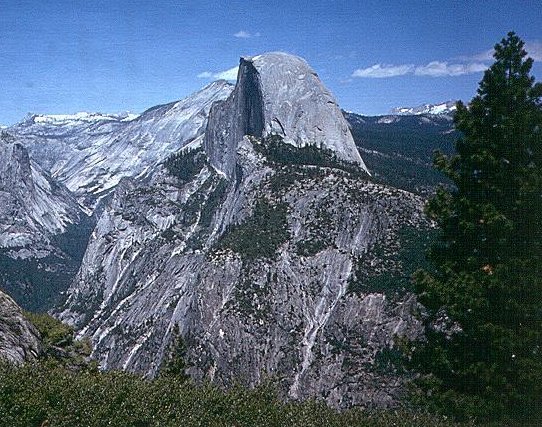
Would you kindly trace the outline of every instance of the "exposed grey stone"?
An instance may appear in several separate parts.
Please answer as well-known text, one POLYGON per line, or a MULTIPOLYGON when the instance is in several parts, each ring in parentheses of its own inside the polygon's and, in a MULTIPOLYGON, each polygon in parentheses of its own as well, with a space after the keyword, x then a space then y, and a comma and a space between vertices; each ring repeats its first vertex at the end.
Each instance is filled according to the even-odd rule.
POLYGON ((35 328, 24 316, 20 307, 7 295, 0 291, 0 359, 4 359, 10 362, 18 364, 28 361, 36 360, 40 351, 40 339, 38 331, 35 328))
POLYGON ((300 167, 306 172, 281 189, 273 189, 272 180, 282 181, 281 174, 294 172, 293 168, 273 169, 253 147, 253 139, 243 138, 236 151, 236 181, 228 183, 219 205, 207 205, 223 179, 210 168, 204 168, 194 180, 181 186, 165 174, 157 174, 148 186, 126 181, 117 191, 111 205, 104 212, 93 235, 77 278, 69 291, 69 298, 59 317, 76 327, 80 336, 91 337, 95 354, 103 368, 127 369, 152 376, 156 374, 175 325, 179 326, 189 349, 190 374, 197 379, 208 379, 224 386, 240 381, 253 386, 269 376, 277 379, 284 394, 293 398, 320 397, 338 408, 359 404, 366 406, 388 406, 396 403, 404 380, 398 373, 377 370, 379 354, 393 348, 395 337, 416 337, 422 330, 415 313, 417 305, 413 297, 388 295, 369 289, 363 293, 349 292, 348 284, 360 259, 371 259, 375 247, 395 238, 403 226, 422 227, 429 226, 423 215, 423 201, 410 193, 375 184, 336 169, 300 167), (257 201, 263 198, 272 204, 286 203, 288 207, 287 222, 290 236, 279 249, 276 259, 247 260, 231 250, 219 249, 221 239, 228 227, 249 217, 257 201), (320 248, 312 255, 299 254, 299 244, 323 238, 320 248), (207 225, 203 219, 207 208, 212 208, 212 219, 207 225))
POLYGON ((252 57, 241 58, 236 87, 228 99, 213 105, 206 131, 204 146, 213 166, 231 179, 235 174, 235 148, 245 135, 260 137, 275 134, 282 136, 284 141, 298 147, 310 145, 333 151, 339 159, 359 164, 362 169, 368 171, 356 148, 347 123, 333 96, 324 86, 312 68, 302 58, 279 52, 275 52, 252 57))
POLYGON ((227 82, 223 80, 211 83, 202 89, 179 101, 153 107, 134 118, 123 115, 110 115, 82 113, 74 115, 51 116, 43 115, 33 115, 10 129, 29 150, 33 158, 46 170, 75 194, 81 204, 89 214, 95 209, 98 201, 106 197, 123 177, 144 177, 171 154, 202 134, 205 129, 210 108, 215 101, 227 98, 233 87, 227 82))

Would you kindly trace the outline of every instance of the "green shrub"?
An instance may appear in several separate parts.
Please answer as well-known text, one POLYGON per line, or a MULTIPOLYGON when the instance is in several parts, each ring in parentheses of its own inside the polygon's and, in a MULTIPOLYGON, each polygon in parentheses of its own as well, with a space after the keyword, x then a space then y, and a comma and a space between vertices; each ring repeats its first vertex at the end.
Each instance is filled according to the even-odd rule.
POLYGON ((74 340, 74 329, 46 313, 39 313, 25 312, 26 317, 36 328, 39 332, 41 337, 41 351, 40 358, 49 360, 72 369, 85 369, 94 370, 97 366, 95 362, 90 362, 88 358, 92 351, 92 347, 89 339, 74 340))
POLYGON ((196 149, 191 151, 181 151, 170 156, 164 163, 165 166, 170 175, 174 176, 184 183, 189 181, 195 177, 199 173, 206 163, 206 158, 202 149, 196 149))
POLYGON ((252 390, 237 385, 226 392, 210 384, 197 385, 173 376, 162 376, 153 381, 128 373, 89 371, 73 372, 50 362, 18 367, 0 364, 0 422, 2 426, 19 427, 46 426, 53 427, 100 427, 104 426, 189 427, 225 426, 248 427, 300 427, 425 426, 452 426, 446 419, 410 412, 397 412, 392 410, 371 413, 356 409, 338 412, 319 402, 312 401, 283 403, 272 386, 264 385, 252 390))
POLYGON ((42 339, 42 343, 46 346, 61 346, 73 343, 73 336, 74 332, 71 327, 58 320, 46 313, 39 313, 25 312, 25 316, 39 331, 42 339))
POLYGON ((264 199, 260 199, 256 203, 253 214, 242 223, 229 228, 219 241, 218 248, 228 248, 238 253, 245 259, 251 260, 259 258, 275 258, 276 252, 281 245, 288 240, 290 233, 288 227, 287 216, 288 208, 286 203, 280 203, 273 205, 268 201, 264 199))

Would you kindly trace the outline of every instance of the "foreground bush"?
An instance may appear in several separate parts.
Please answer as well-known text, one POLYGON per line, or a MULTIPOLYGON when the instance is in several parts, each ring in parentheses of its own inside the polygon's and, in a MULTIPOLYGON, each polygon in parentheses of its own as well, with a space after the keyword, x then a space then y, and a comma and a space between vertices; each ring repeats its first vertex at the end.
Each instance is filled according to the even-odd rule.
POLYGON ((339 413, 320 403, 311 402, 297 403, 282 403, 276 396, 271 387, 263 386, 252 391, 238 386, 226 392, 210 385, 198 386, 172 376, 166 376, 153 380, 146 380, 133 374, 114 372, 101 372, 91 369, 73 372, 50 360, 38 364, 15 367, 0 363, 0 424, 4 426, 17 427, 43 426, 54 427, 132 426, 136 427, 157 426, 238 426, 290 426, 327 426, 450 426, 446 420, 418 414, 387 412, 372 415, 356 409, 339 413))

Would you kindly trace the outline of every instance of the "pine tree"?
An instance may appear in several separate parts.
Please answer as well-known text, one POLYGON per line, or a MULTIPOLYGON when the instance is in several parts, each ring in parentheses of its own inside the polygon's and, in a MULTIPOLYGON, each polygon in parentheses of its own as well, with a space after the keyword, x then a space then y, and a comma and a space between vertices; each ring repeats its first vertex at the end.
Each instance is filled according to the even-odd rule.
POLYGON ((190 367, 186 362, 187 354, 187 349, 177 324, 174 324, 172 331, 169 345, 166 351, 160 369, 160 375, 164 377, 174 377, 183 382, 188 381, 190 377, 185 371, 190 367))
POLYGON ((417 292, 428 313, 426 321, 426 341, 412 346, 411 362, 423 374, 418 381, 417 397, 429 402, 433 407, 461 418, 521 420, 536 419, 542 412, 542 86, 529 74, 534 60, 527 58, 523 42, 512 32, 495 47, 494 63, 485 73, 476 95, 468 106, 458 103, 454 122, 462 137, 456 144, 456 155, 449 157, 438 154, 434 163, 456 184, 452 192, 441 189, 428 205, 428 213, 440 225, 441 237, 429 255, 435 270, 418 272, 414 277, 417 292))

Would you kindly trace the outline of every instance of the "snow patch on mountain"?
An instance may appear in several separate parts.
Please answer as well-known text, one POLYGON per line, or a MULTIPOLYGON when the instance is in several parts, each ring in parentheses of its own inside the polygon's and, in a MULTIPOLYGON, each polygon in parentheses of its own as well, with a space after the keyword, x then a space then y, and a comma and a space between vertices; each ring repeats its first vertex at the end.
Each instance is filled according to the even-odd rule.
POLYGON ((112 121, 130 121, 136 119, 140 115, 135 113, 126 112, 115 114, 89 113, 88 112, 80 112, 69 115, 58 114, 60 115, 49 115, 35 114, 30 116, 29 119, 35 123, 60 124, 67 124, 75 122, 89 122, 112 121))
POLYGON ((425 104, 413 107, 399 107, 391 109, 391 114, 402 115, 414 115, 429 114, 436 115, 453 114, 456 110, 456 101, 454 100, 442 103, 436 104, 425 104))

